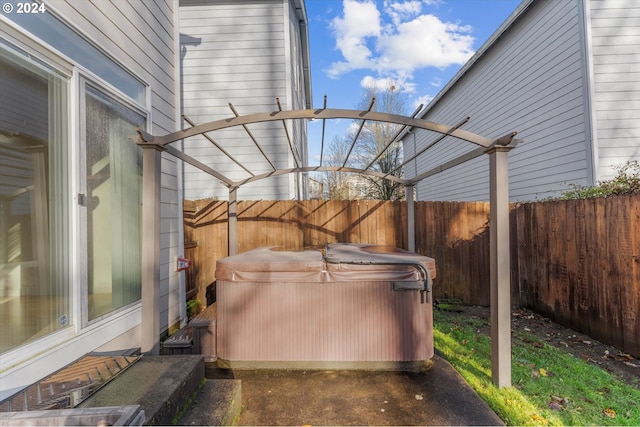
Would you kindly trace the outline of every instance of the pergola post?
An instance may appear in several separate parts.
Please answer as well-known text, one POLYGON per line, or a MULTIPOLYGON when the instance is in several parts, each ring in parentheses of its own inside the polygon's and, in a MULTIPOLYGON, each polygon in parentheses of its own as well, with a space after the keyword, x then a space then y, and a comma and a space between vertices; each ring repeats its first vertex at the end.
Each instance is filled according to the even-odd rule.
POLYGON ((508 167, 508 152, 512 147, 496 146, 486 152, 490 158, 490 296, 492 380, 499 387, 511 387, 511 302, 510 289, 509 208, 508 167))
POLYGON ((230 187, 229 190, 228 218, 228 254, 229 256, 237 254, 237 191, 238 187, 230 187))
POLYGON ((415 252, 415 189, 415 185, 405 185, 405 195, 407 211, 407 220, 408 252, 415 252))
POLYGON ((142 144, 143 152, 142 203, 142 218, 141 243, 142 263, 141 279, 142 283, 141 290, 142 309, 141 330, 141 351, 146 354, 158 355, 160 348, 160 203, 161 153, 164 149, 154 144, 142 144))

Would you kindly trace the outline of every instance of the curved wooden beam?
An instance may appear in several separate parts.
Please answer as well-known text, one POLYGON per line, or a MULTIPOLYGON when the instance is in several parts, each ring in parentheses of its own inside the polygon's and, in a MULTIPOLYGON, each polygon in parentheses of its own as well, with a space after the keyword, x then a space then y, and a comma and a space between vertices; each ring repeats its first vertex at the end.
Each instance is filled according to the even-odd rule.
POLYGON ((497 140, 484 137, 461 129, 451 130, 451 126, 411 117, 373 111, 338 109, 322 109, 314 109, 266 112, 228 118, 201 124, 162 136, 144 135, 144 140, 149 143, 153 143, 162 146, 187 138, 212 131, 255 123, 294 119, 321 119, 336 119, 340 118, 384 122, 394 123, 427 130, 451 136, 489 149, 497 140))
POLYGON ((292 173, 319 172, 327 171, 334 172, 339 172, 354 173, 372 176, 398 183, 404 185, 411 184, 408 180, 378 172, 348 167, 332 166, 311 166, 307 167, 300 167, 285 169, 281 169, 261 174, 242 180, 237 181, 233 183, 232 187, 239 187, 252 182, 268 178, 292 173))

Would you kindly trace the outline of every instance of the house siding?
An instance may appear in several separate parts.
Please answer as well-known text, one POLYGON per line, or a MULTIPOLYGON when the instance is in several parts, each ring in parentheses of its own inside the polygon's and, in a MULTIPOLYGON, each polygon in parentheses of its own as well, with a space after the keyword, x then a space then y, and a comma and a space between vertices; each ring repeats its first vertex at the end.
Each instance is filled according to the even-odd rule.
MULTIPOLYGON (((276 98, 279 98, 283 109, 292 109, 300 102, 296 96, 299 61, 289 50, 294 48, 299 35, 291 31, 291 4, 282 0, 246 1, 203 0, 181 0, 180 5, 180 28, 183 41, 182 70, 184 114, 196 123, 209 122, 234 116, 227 103, 231 102, 240 115, 277 110, 276 98)), ((210 135, 255 175, 273 170, 242 127, 222 130, 210 135)), ((249 129, 276 168, 282 169, 295 166, 288 144, 282 137, 282 122, 271 122, 248 125, 249 129)), ((198 136, 184 141, 184 151, 233 180, 248 178, 248 174, 213 146, 204 137, 198 136)), ((297 196, 297 187, 293 176, 281 176, 263 180, 241 187, 237 196, 242 199, 289 199, 297 196)), ((228 190, 214 178, 190 166, 185 166, 185 199, 215 198, 228 199, 228 190)), ((295 145, 304 144, 303 133, 288 127, 295 145)))
POLYGON ((587 0, 591 37, 590 47, 593 65, 594 121, 595 134, 597 139, 598 157, 597 180, 611 179, 616 173, 614 167, 624 164, 628 160, 640 160, 640 54, 640 25, 640 4, 633 0, 610 1, 596 0, 587 0))
MULTIPOLYGON (((559 193, 573 183, 585 185, 591 182, 591 161, 587 153, 589 123, 585 114, 586 82, 583 28, 578 1, 555 1, 539 0, 534 2, 494 41, 492 46, 472 60, 432 102, 421 117, 428 120, 452 125, 469 115, 472 120, 462 128, 484 136, 497 138, 515 131, 525 142, 509 153, 510 197, 512 201, 542 198, 559 193)), ((489 200, 488 156, 484 156, 424 180, 416 186, 418 200, 489 200)), ((471 144, 446 138, 404 169, 407 179, 474 148, 471 144)), ((415 129, 415 138, 417 151, 438 136, 415 129)), ((410 133, 404 138, 405 158, 414 154, 413 137, 410 133)))

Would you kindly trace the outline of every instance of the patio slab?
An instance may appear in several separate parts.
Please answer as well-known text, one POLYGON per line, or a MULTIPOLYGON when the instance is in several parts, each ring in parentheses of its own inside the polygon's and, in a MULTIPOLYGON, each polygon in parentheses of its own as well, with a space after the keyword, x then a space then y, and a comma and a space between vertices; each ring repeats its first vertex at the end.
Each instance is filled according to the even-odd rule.
MULTIPOLYGON (((445 359, 435 355, 431 367, 422 371, 323 370, 228 370, 207 364, 205 376, 211 380, 234 379, 242 381, 242 412, 236 425, 452 425, 505 425, 502 421, 464 380, 445 359)), ((203 396, 195 402, 189 411, 207 413, 208 398, 203 396)))

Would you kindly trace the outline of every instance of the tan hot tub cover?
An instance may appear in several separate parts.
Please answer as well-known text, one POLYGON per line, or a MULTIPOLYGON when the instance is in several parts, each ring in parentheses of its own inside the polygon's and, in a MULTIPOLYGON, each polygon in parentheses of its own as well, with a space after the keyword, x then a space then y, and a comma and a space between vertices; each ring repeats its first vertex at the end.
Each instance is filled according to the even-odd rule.
POLYGON ((216 268, 217 294, 217 353, 221 361, 235 367, 306 367, 329 366, 345 368, 366 363, 371 367, 398 367, 400 363, 420 363, 433 357, 433 336, 432 307, 426 287, 430 290, 432 280, 437 275, 433 259, 395 248, 360 244, 330 244, 322 250, 285 251, 274 248, 260 248, 219 260, 216 268), (406 288, 395 284, 410 284, 406 288))
POLYGON ((219 260, 216 267, 216 280, 229 281, 248 281, 271 282, 285 281, 310 282, 342 281, 346 280, 403 281, 419 280, 420 276, 414 267, 400 263, 420 263, 427 269, 432 280, 436 277, 436 267, 434 259, 389 246, 358 244, 329 244, 322 250, 318 249, 295 251, 286 251, 273 247, 263 247, 219 260))

